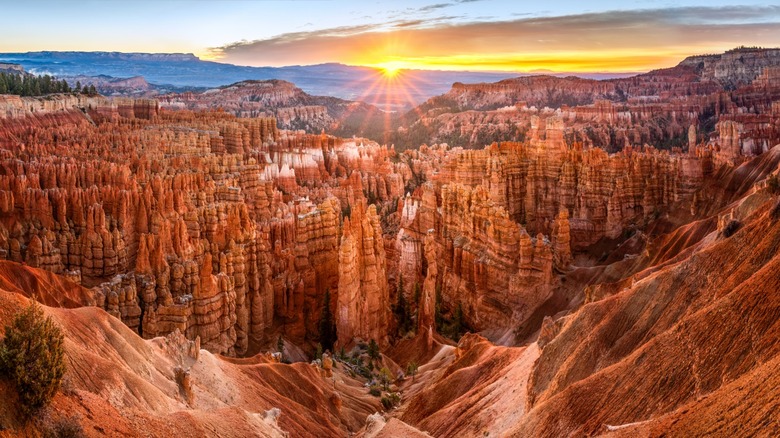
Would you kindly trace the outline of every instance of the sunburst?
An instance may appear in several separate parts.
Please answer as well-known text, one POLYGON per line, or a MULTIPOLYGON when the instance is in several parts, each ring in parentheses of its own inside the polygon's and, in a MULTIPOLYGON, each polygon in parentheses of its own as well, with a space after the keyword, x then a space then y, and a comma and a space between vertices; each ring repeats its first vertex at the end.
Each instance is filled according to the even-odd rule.
POLYGON ((376 65, 378 69, 386 79, 395 79, 402 71, 402 66, 399 62, 387 62, 376 65))

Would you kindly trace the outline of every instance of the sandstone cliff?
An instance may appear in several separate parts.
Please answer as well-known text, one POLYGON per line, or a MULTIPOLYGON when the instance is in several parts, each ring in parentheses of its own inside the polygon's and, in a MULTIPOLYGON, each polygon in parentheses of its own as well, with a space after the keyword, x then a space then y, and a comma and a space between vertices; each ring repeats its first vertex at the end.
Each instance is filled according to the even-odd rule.
POLYGON ((224 113, 159 110, 156 101, 55 96, 37 99, 5 97, 0 112, 0 169, 0 256, 64 275, 93 290, 96 303, 147 339, 177 330, 214 352, 241 355, 257 351, 276 331, 295 341, 316 340, 325 289, 331 289, 335 297, 343 281, 346 296, 355 293, 340 276, 339 253, 346 251, 341 231, 356 239, 353 266, 360 290, 372 304, 359 308, 360 317, 344 325, 343 332, 382 339, 388 322, 372 322, 387 310, 386 265, 381 226, 374 207, 366 207, 366 197, 375 202, 394 202, 403 191, 404 179, 387 159, 392 151, 365 140, 344 141, 333 137, 277 130, 274 118, 240 118, 224 113), (343 212, 353 208, 355 230, 340 225, 343 212))
POLYGON ((602 150, 568 145, 563 136, 561 118, 533 119, 529 142, 496 144, 479 151, 452 150, 432 179, 403 200, 399 207, 400 227, 395 244, 399 257, 398 273, 408 280, 440 285, 442 294, 442 306, 452 311, 460 305, 470 328, 487 331, 495 339, 505 335, 500 330, 522 327, 536 310, 552 297, 556 282, 553 270, 566 271, 574 251, 582 251, 603 239, 619 239, 627 230, 639 228, 672 210, 690 211, 697 208, 704 180, 712 170, 712 153, 702 149, 698 155, 661 152, 652 148, 609 155, 602 150), (436 258, 437 278, 433 280, 425 277, 418 267, 431 264, 436 258), (425 235, 432 235, 434 252, 424 248, 425 235))

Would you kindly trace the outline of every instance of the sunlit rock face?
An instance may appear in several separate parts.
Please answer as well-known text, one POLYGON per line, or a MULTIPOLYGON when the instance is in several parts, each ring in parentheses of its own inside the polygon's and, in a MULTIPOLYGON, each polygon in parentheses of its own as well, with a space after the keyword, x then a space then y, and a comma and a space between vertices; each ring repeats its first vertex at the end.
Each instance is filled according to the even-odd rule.
POLYGON ((612 156, 600 149, 568 145, 562 135, 562 120, 558 117, 534 118, 528 142, 495 144, 482 150, 451 150, 433 178, 399 203, 400 228, 395 244, 399 259, 398 273, 409 281, 430 282, 426 274, 416 267, 436 262, 437 280, 444 306, 451 309, 461 306, 469 326, 479 331, 522 326, 539 306, 549 299, 557 282, 553 270, 565 271, 571 262, 573 251, 581 251, 601 240, 620 238, 626 230, 640 226, 671 210, 695 210, 704 177, 710 173, 713 165, 713 152, 703 148, 697 154, 671 153, 648 147, 637 150, 630 148, 612 156))
POLYGON ((676 66, 626 78, 599 81, 572 77, 533 76, 509 79, 493 83, 470 84, 456 83, 448 93, 426 100, 400 130, 399 141, 409 140, 409 147, 416 147, 411 140, 423 136, 428 143, 440 143, 477 149, 493 142, 509 141, 522 142, 532 137, 536 118, 562 117, 564 135, 569 143, 579 143, 586 147, 599 147, 611 152, 621 151, 626 145, 637 146, 648 144, 661 149, 707 144, 717 147, 717 138, 712 137, 717 122, 731 120, 739 123, 741 156, 751 157, 766 151, 780 140, 780 129, 770 116, 773 103, 780 100, 780 84, 777 79, 780 66, 780 52, 776 49, 760 49, 742 48, 718 55, 692 56, 676 66), (696 131, 694 139, 689 136, 691 125, 696 131))
POLYGON ((0 124, 1 167, 0 186, 0 255, 70 277, 95 291, 96 303, 148 339, 178 330, 190 339, 200 338, 203 346, 214 352, 242 355, 256 350, 274 330, 293 340, 318 339, 323 295, 328 288, 341 301, 354 301, 356 291, 363 291, 354 314, 339 323, 344 336, 386 339, 389 309, 383 234, 376 208, 365 203, 367 195, 374 202, 393 202, 403 193, 404 177, 388 159, 391 151, 372 142, 277 130, 274 118, 239 118, 223 113, 160 110, 157 101, 56 96, 43 99, 3 97, 0 124), (353 251, 352 265, 340 262, 340 255, 353 251), (356 287, 346 277, 355 271, 356 287))
POLYGON ((523 326, 560 289, 559 276, 573 267, 576 257, 601 242, 616 242, 660 219, 678 223, 712 210, 727 194, 713 201, 703 189, 710 178, 763 154, 780 138, 778 68, 766 64, 731 93, 699 67, 682 64, 675 68, 617 81, 589 81, 572 78, 522 78, 494 84, 458 85, 445 97, 479 109, 449 114, 432 109, 422 117, 445 121, 446 130, 481 141, 481 127, 522 134, 522 141, 493 143, 472 151, 437 143, 401 153, 363 138, 346 139, 279 128, 294 118, 318 121, 319 113, 292 84, 279 81, 244 83, 200 95, 165 96, 160 100, 71 96, 36 98, 3 97, 0 101, 0 256, 68 277, 95 291, 96 303, 147 339, 177 330, 215 352, 237 355, 251 354, 280 334, 292 341, 317 345, 320 318, 326 305, 337 326, 339 346, 361 339, 390 344, 396 325, 391 310, 400 293, 410 303, 419 327, 430 326, 431 306, 451 315, 461 307, 465 325, 495 340, 504 331, 523 326), (552 86, 575 101, 544 109, 537 82, 552 86), (651 146, 655 139, 681 139, 680 147, 651 146), (209 110, 220 104, 237 105, 224 111, 190 111, 179 106, 209 110), (276 109, 273 113, 255 112, 255 104, 276 109), (596 146, 620 143, 617 153, 596 146), (332 302, 322 302, 328 289, 332 302))
POLYGON ((677 204, 696 209, 696 191, 712 168, 713 152, 705 147, 695 155, 627 148, 617 156, 566 141, 564 120, 558 116, 532 118, 528 142, 492 145, 480 151, 427 147, 398 156, 390 149, 362 139, 349 140, 278 130, 273 119, 239 118, 222 113, 159 110, 155 102, 98 100, 26 112, 10 101, 3 124, 3 146, 23 157, 22 163, 7 155, 0 193, 3 214, 1 247, 4 257, 72 276, 96 291, 97 303, 146 338, 178 330, 215 352, 239 355, 252 353, 276 332, 297 341, 318 340, 325 290, 335 296, 330 305, 341 346, 359 338, 387 344, 394 325, 391 308, 400 292, 412 303, 419 288, 418 324, 429 320, 431 304, 452 313, 460 306, 469 328, 494 332, 520 326, 549 298, 556 285, 555 270, 566 270, 574 253, 604 238, 612 238, 677 204), (79 104, 104 115, 98 122, 88 120, 79 104), (24 126, 41 126, 31 135, 24 126), (403 277, 404 291, 394 287, 403 277))
POLYGON ((339 266, 339 289, 336 321, 339 345, 349 344, 354 338, 373 339, 383 344, 387 344, 388 331, 390 315, 390 306, 387 283, 386 264, 384 246, 379 218, 373 205, 364 211, 365 207, 358 203, 350 217, 344 220, 344 231, 342 235, 338 258, 339 266))

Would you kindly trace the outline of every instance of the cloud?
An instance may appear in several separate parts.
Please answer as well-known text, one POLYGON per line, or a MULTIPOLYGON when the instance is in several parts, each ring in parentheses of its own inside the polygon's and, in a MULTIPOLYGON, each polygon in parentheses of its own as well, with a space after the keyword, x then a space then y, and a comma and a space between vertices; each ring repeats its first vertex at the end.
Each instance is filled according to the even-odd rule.
POLYGON ((441 3, 439 4, 433 4, 418 8, 417 11, 422 12, 429 12, 440 9, 447 8, 453 6, 453 4, 451 3, 441 3))
POLYGON ((405 20, 285 34, 262 40, 232 43, 211 50, 222 61, 247 65, 283 65, 307 63, 340 62, 350 64, 375 65, 390 62, 409 66, 456 69, 492 69, 525 71, 539 68, 589 71, 644 70, 675 64, 683 55, 706 52, 716 52, 739 45, 780 46, 780 6, 755 7, 693 7, 592 13, 564 16, 518 18, 510 21, 457 23, 457 17, 405 20))

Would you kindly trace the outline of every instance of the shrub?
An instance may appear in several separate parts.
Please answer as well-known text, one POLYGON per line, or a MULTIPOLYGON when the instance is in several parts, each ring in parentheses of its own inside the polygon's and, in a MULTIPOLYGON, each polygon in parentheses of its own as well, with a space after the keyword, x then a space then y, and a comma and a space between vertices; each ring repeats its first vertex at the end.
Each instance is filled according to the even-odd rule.
POLYGON ((418 371, 419 367, 417 363, 418 362, 413 361, 409 363, 408 364, 406 370, 406 374, 412 376, 412 380, 414 381, 414 378, 418 371))
POLYGON ((389 397, 382 397, 381 400, 381 402, 386 411, 392 409, 393 406, 392 401, 389 397))
POLYGON ((733 236, 740 227, 740 222, 736 220, 731 220, 724 228, 722 233, 727 238, 733 236))
POLYGON ((83 428, 76 417, 72 416, 73 417, 65 417, 49 422, 45 427, 43 431, 43 438, 80 438, 85 436, 83 428))
POLYGON ((772 220, 776 220, 780 219, 780 200, 778 200, 773 207, 770 212, 770 216, 772 220))
POLYGON ((780 180, 777 175, 772 174, 774 175, 770 175, 767 179, 767 186, 769 193, 773 194, 774 195, 780 194, 780 180))
POLYGON ((368 355, 371 360, 379 360, 381 356, 380 357, 380 352, 379 347, 377 343, 374 339, 371 339, 369 344, 368 347, 368 355))
POLYGON ((326 350, 333 351, 335 342, 337 341, 337 332, 334 319, 330 309, 331 297, 329 288, 326 288, 320 315, 319 331, 321 348, 326 350))
POLYGON ((28 417, 49 403, 60 387, 65 370, 64 356, 63 335, 60 329, 50 318, 45 316, 41 307, 34 302, 16 315, 10 325, 6 326, 5 336, 0 345, 0 369, 14 384, 18 393, 21 413, 28 417))
POLYGON ((385 396, 381 398, 381 402, 385 410, 389 410, 400 403, 400 395, 394 391, 393 393, 389 393, 385 396))
POLYGON ((388 368, 384 367, 379 371, 378 377, 379 381, 382 385, 385 391, 389 391, 389 386, 393 379, 391 371, 388 368))
POLYGON ((369 393, 369 394, 373 396, 378 397, 381 395, 381 391, 379 387, 374 386, 370 388, 369 393))

